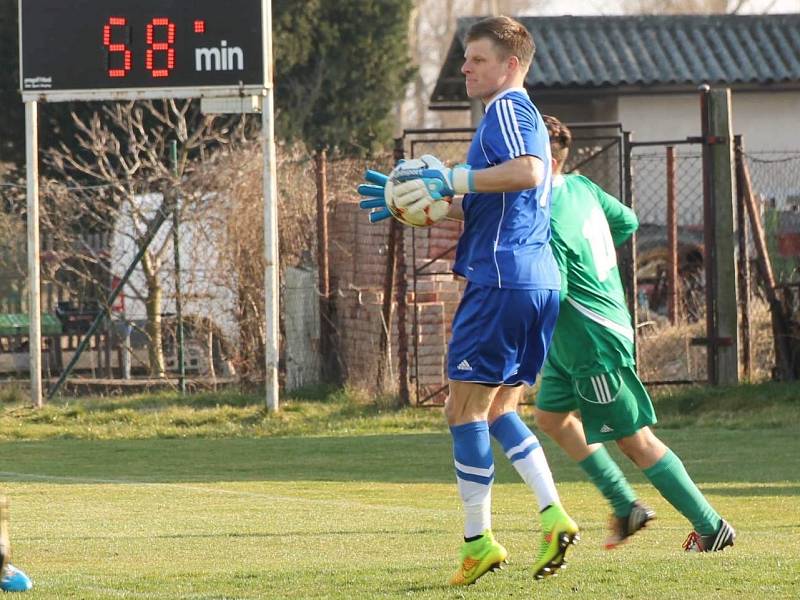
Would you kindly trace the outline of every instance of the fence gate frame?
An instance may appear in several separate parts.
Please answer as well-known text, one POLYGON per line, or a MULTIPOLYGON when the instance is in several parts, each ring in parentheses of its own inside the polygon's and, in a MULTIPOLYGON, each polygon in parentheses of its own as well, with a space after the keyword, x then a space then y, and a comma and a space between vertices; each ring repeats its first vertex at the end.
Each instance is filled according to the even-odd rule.
MULTIPOLYGON (((451 275, 452 271, 430 270, 441 259, 455 251, 456 243, 417 266, 417 228, 412 228, 410 237, 412 310, 411 327, 411 362, 408 375, 414 386, 415 406, 434 406, 448 387, 447 381, 431 390, 425 390, 420 382, 419 365, 420 331, 417 284, 421 277, 441 275, 451 275)), ((569 171, 576 170, 607 153, 616 151, 617 161, 616 173, 618 184, 617 198, 628 198, 629 181, 625 160, 627 144, 631 135, 617 122, 598 122, 594 123, 567 123, 573 134, 573 143, 592 142, 600 146, 569 167, 569 171), (605 135, 575 134, 590 130, 610 130, 605 135)), ((421 154, 418 149, 420 145, 436 143, 470 143, 475 131, 473 127, 454 128, 419 128, 405 129, 402 136, 396 140, 395 159, 414 158, 421 154)), ((622 262, 628 264, 625 268, 635 275, 634 245, 628 244, 630 248, 625 250, 622 262)), ((406 327, 406 318, 401 318, 397 324, 402 328, 406 327)), ((405 279, 404 269, 397 273, 401 279, 405 279)), ((634 301, 636 293, 632 292, 627 295, 634 301)), ((400 389, 407 385, 407 381, 400 381, 400 389)), ((397 299, 401 302, 408 302, 404 297, 397 299)), ((400 247, 401 254, 408 249, 400 247)), ((626 291, 631 287, 626 284, 626 291)))
MULTIPOLYGON (((666 181, 666 224, 668 284, 668 314, 671 319, 677 311, 678 265, 679 261, 678 254, 679 229, 677 216, 676 183, 676 147, 699 147, 702 151, 704 144, 704 137, 698 136, 661 140, 635 141, 631 132, 625 132, 624 158, 625 184, 625 195, 622 199, 625 205, 637 213, 636 192, 634 181, 634 150, 641 148, 663 148, 665 157, 666 181)), ((640 326, 639 319, 637 240, 637 230, 623 247, 620 268, 634 331, 638 332, 640 326)), ((642 382, 649 386, 680 385, 690 385, 703 382, 707 380, 677 379, 673 380, 651 380, 642 382)), ((704 230, 703 234, 704 246, 709 238, 706 229, 710 225, 704 215, 703 224, 704 230)), ((707 169, 704 161, 701 171, 705 196, 707 169)), ((691 340, 692 345, 705 345, 708 338, 695 338, 691 340)), ((639 345, 635 334, 636 363, 639 364, 639 345)))
MULTIPOLYGON (((738 383, 743 364, 739 351, 741 343, 749 343, 750 336, 749 307, 749 278, 747 274, 747 230, 743 215, 741 186, 737 186, 735 172, 741 153, 734 151, 741 143, 741 136, 733 136, 731 89, 712 89, 704 84, 699 91, 701 123, 701 135, 678 140, 666 140, 639 142, 629 140, 626 149, 627 204, 636 211, 633 184, 632 152, 636 147, 661 146, 666 148, 668 181, 667 204, 670 204, 670 188, 674 188, 674 146, 700 144, 702 157, 703 261, 705 280, 706 336, 691 339, 691 345, 707 347, 706 380, 644 382, 650 385, 667 384, 707 383, 713 385, 738 383), (739 310, 746 316, 739 319, 739 310)), ((674 197, 668 215, 671 271, 677 276, 677 219, 674 197)), ((635 296, 631 304, 635 327, 638 313, 635 296)), ((749 371, 749 357, 745 351, 745 369, 749 371)), ((634 284, 630 289, 636 289, 636 280, 628 280, 634 284)), ((678 288, 674 277, 673 288, 678 288)))

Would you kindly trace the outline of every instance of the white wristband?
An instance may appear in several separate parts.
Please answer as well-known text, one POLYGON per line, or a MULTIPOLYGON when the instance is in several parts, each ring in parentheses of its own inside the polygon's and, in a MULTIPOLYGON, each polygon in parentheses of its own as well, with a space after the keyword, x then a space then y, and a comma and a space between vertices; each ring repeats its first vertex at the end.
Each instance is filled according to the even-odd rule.
POLYGON ((458 194, 466 194, 474 191, 474 184, 473 180, 474 176, 473 172, 468 167, 458 165, 452 168, 452 182, 454 191, 458 194))

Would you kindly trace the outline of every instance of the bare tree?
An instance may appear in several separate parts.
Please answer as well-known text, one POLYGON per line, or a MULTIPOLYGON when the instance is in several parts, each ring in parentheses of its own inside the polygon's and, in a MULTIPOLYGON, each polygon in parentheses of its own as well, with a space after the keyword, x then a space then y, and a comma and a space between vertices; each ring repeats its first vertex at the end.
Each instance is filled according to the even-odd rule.
MULTIPOLYGON (((237 370, 245 380, 255 380, 263 376, 266 315, 264 311, 264 247, 263 243, 262 146, 255 141, 239 145, 232 145, 216 153, 207 161, 203 170, 197 172, 193 185, 213 199, 213 213, 225 216, 213 221, 215 229, 211 234, 219 250, 216 281, 228 290, 233 300, 237 334, 237 350, 232 358, 237 370)), ((277 156, 278 191, 279 250, 281 273, 288 266, 312 266, 317 240, 316 221, 316 198, 314 162, 310 153, 299 147, 279 146, 277 156)), ((352 187, 352 177, 347 180, 348 192, 352 187)))
POLYGON ((25 295, 24 283, 26 270, 25 227, 24 215, 25 197, 25 181, 22 175, 12 163, 0 163, 0 312, 19 312, 23 310, 25 295))
POLYGON ((230 143, 232 129, 241 121, 240 117, 217 118, 199 114, 196 102, 168 100, 158 102, 119 103, 105 104, 87 120, 72 113, 76 134, 70 146, 64 143, 46 155, 46 165, 50 176, 43 187, 46 201, 42 211, 42 222, 45 232, 60 241, 53 246, 60 259, 54 263, 66 275, 106 289, 115 268, 110 263, 109 248, 89 243, 90 234, 104 234, 107 239, 114 230, 129 238, 137 251, 143 251, 141 265, 144 276, 143 289, 139 291, 146 309, 146 331, 149 341, 149 368, 152 376, 164 377, 165 369, 162 342, 162 312, 165 260, 172 241, 169 235, 161 235, 145 250, 146 233, 160 215, 177 209, 178 195, 184 198, 183 207, 197 196, 185 189, 185 183, 200 166, 209 149, 230 143), (178 149, 177 163, 173 168, 168 157, 168 144, 176 140, 178 149))

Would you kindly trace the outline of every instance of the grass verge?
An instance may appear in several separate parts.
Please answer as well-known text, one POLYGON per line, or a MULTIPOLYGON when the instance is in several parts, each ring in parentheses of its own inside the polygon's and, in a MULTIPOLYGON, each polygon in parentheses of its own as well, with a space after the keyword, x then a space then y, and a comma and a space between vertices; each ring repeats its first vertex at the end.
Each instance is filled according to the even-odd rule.
MULTIPOLYGON (((263 397, 257 394, 228 391, 182 396, 176 393, 161 393, 120 397, 61 399, 36 410, 28 406, 20 393, 0 395, 0 429, 0 440, 196 438, 340 435, 444 431, 445 427, 440 408, 396 408, 392 398, 376 398, 359 391, 324 388, 313 388, 282 398, 282 411, 277 414, 266 413, 263 397)), ((795 384, 768 383, 730 388, 709 388, 697 387, 654 391, 654 398, 660 428, 678 428, 686 425, 743 429, 758 429, 800 426, 800 395, 795 384)), ((532 422, 531 407, 523 407, 523 414, 532 422)))

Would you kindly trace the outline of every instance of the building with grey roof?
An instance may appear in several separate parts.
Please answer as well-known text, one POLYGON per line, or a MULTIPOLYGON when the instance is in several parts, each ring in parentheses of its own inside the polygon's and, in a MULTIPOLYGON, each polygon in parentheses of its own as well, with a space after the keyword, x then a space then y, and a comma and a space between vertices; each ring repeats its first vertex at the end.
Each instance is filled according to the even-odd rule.
MULTIPOLYGON (((778 15, 711 15, 518 17, 532 33, 536 46, 536 56, 525 85, 541 110, 571 122, 599 121, 620 123, 640 141, 699 135, 699 106, 696 90, 703 83, 733 89, 734 129, 745 136, 748 149, 758 151, 800 150, 800 14, 778 15)), ((466 110, 470 107, 460 71, 464 53, 464 40, 467 30, 479 17, 461 18, 431 97, 431 110, 466 110)), ((473 115, 480 115, 480 106, 472 106, 473 115)))

